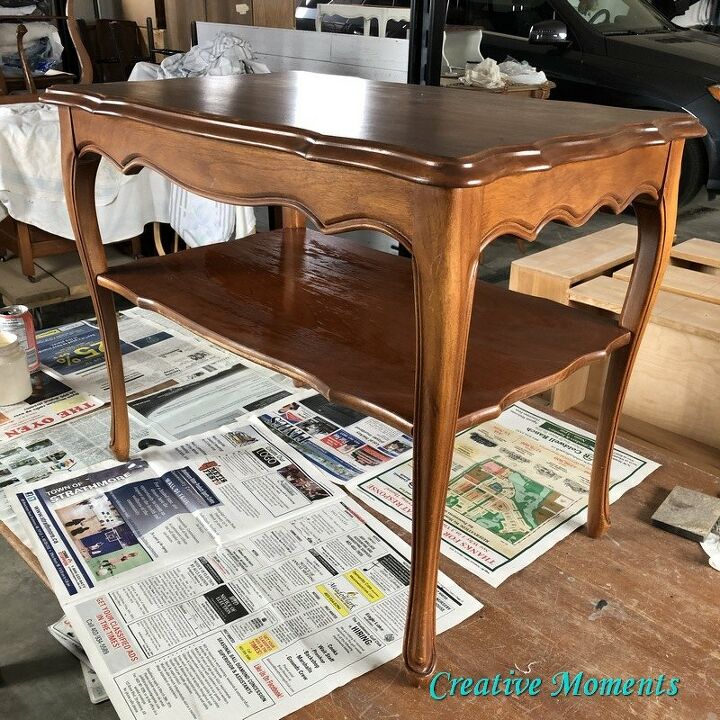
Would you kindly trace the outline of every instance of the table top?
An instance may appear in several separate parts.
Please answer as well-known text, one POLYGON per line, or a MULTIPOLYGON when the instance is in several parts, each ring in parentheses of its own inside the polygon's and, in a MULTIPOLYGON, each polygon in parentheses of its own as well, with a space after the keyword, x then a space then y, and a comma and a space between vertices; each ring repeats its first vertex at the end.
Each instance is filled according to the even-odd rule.
POLYGON ((469 187, 487 183, 506 175, 545 170, 560 164, 616 155, 632 148, 704 135, 704 128, 689 114, 652 112, 555 101, 539 103, 533 99, 482 93, 459 93, 440 87, 406 85, 296 71, 284 73, 52 87, 44 97, 48 102, 147 123, 185 133, 197 134, 288 152, 315 161, 368 168, 416 182, 447 187, 469 187))

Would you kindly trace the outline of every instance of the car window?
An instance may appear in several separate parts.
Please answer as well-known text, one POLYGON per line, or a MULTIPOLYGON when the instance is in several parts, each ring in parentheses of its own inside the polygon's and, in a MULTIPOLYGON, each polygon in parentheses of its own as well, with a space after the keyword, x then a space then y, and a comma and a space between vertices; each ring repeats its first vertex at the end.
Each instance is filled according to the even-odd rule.
POLYGON ((567 0, 571 7, 584 21, 592 25, 603 34, 624 34, 628 32, 660 32, 671 29, 670 24, 660 16, 657 11, 643 0, 567 0))
MULTIPOLYGON (((529 32, 533 24, 543 20, 553 19, 555 15, 553 8, 546 0, 524 0, 520 2, 516 0, 468 0, 464 8, 463 25, 473 25, 491 31, 524 38, 528 38, 529 32)), ((448 11, 448 23, 452 23, 452 9, 448 11)))

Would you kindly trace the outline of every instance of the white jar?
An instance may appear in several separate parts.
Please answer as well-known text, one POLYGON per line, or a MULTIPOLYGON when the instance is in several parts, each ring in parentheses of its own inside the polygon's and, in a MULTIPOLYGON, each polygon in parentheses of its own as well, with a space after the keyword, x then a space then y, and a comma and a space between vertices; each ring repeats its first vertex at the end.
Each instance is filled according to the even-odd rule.
POLYGON ((28 398, 32 392, 30 375, 24 351, 20 346, 17 336, 11 333, 0 331, 0 406, 15 404, 28 398))

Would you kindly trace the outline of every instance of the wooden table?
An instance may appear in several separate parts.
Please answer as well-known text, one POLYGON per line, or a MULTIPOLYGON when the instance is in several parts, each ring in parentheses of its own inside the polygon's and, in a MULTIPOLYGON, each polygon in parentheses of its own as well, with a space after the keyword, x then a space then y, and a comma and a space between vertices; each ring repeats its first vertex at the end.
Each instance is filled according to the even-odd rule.
POLYGON ((415 440, 412 572, 404 654, 407 667, 421 678, 435 667, 435 592, 441 528, 455 431, 497 416, 508 404, 544 390, 576 369, 612 353, 599 428, 590 492, 589 533, 598 536, 608 527, 608 466, 627 380, 673 239, 679 170, 684 138, 700 136, 704 130, 688 115, 644 112, 385 83, 298 72, 280 74, 52 88, 46 99, 60 106, 67 201, 105 346, 112 396, 112 447, 118 458, 128 457, 128 419, 113 292, 156 311, 242 355, 308 383, 328 397, 412 432, 415 440), (640 225, 636 270, 619 324, 561 305, 475 282, 479 252, 496 237, 510 232, 530 241, 551 218, 579 226, 603 205, 619 211, 633 202, 640 225), (190 190, 228 203, 285 205, 285 230, 108 269, 94 210, 94 182, 101 154, 129 174, 149 165, 190 190), (360 228, 380 229, 398 240, 413 254, 411 262, 304 229, 304 214, 327 234, 360 228), (407 310, 414 298, 415 317, 407 310))

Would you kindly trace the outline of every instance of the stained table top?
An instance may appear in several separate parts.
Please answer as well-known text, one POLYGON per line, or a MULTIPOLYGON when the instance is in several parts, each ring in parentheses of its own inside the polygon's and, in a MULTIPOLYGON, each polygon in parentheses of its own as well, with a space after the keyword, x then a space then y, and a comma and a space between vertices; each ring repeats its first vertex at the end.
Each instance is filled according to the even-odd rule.
POLYGON ((467 93, 447 88, 407 85, 296 71, 286 73, 53 87, 44 96, 51 103, 81 108, 94 113, 141 121, 187 133, 208 135, 236 142, 274 148, 313 160, 374 169, 417 182, 448 187, 467 187, 484 184, 504 175, 545 170, 562 163, 617 155, 631 148, 704 135, 704 128, 688 114, 632 110, 577 103, 538 100, 491 93, 467 93))

